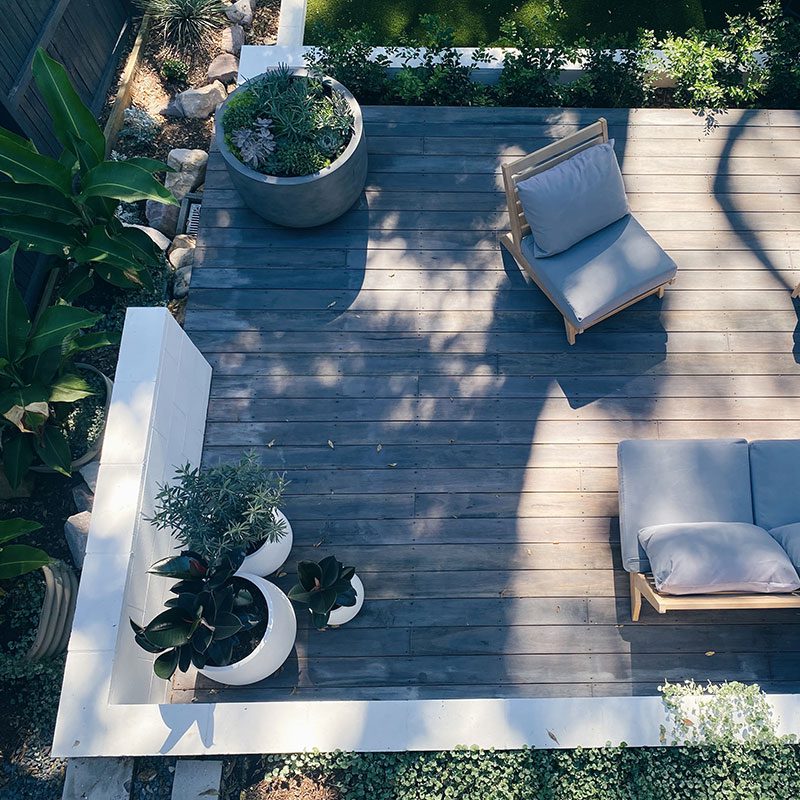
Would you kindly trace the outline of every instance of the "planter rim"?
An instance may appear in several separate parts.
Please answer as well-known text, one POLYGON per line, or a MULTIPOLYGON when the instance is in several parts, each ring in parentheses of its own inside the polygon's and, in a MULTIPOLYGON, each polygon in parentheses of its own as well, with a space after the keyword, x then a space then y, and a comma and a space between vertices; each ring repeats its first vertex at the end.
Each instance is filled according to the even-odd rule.
MULTIPOLYGON (((353 116, 353 132, 346 148, 333 163, 321 170, 308 175, 291 177, 266 175, 250 168, 233 155, 226 144, 223 122, 225 110, 229 101, 240 92, 247 90, 250 81, 256 81, 275 69, 266 71, 238 86, 217 109, 215 116, 215 142, 225 162, 231 167, 253 181, 271 185, 293 186, 311 183, 338 170, 348 161, 358 146, 363 133, 363 121, 360 106, 352 93, 342 84, 330 76, 321 76, 322 83, 342 95, 347 102, 353 116)), ((310 72, 304 68, 291 69, 292 76, 309 76, 310 72)))

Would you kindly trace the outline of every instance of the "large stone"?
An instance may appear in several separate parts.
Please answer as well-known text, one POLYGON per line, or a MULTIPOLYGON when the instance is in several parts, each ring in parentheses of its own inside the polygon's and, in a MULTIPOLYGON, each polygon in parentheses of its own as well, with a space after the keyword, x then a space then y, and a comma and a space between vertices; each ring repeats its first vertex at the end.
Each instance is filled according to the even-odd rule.
POLYGON ((178 234, 173 240, 168 251, 168 256, 172 254, 174 251, 184 249, 194 249, 196 246, 196 237, 189 234, 178 234))
POLYGON ((176 764, 176 768, 173 781, 171 800, 213 800, 220 796, 223 763, 219 760, 209 760, 179 759, 176 764))
POLYGON ((179 214, 179 207, 174 205, 168 205, 152 200, 147 200, 145 210, 147 219, 151 226, 159 231, 168 237, 174 237, 176 233, 179 214))
POLYGON ((79 569, 82 568, 85 556, 91 518, 91 511, 82 511, 69 517, 64 524, 64 534, 75 564, 79 569))
POLYGON ((91 512, 93 508, 94 495, 85 483, 82 482, 72 488, 73 499, 78 512, 91 512))
POLYGON ((209 117, 216 109, 219 104, 227 97, 227 91, 224 85, 218 81, 214 82, 198 88, 189 89, 176 95, 170 102, 167 108, 162 113, 167 116, 204 119, 209 117))
POLYGON ((208 153, 200 149, 173 149, 168 155, 166 163, 176 171, 167 173, 165 180, 165 187, 170 190, 177 199, 181 200, 189 193, 202 184, 205 178, 206 167, 208 159, 208 153))
POLYGON ((91 492, 95 493, 100 464, 99 458, 86 464, 79 468, 79 472, 88 486, 91 492))
POLYGON ((170 246, 171 242, 170 238, 154 228, 147 226, 131 223, 127 223, 123 222, 122 224, 126 227, 136 228, 145 232, 162 251, 167 250, 170 246))
POLYGON ((169 254, 168 258, 173 270, 178 271, 182 269, 192 269, 194 262, 194 248, 179 248, 174 250, 169 254))
POLYGON ((238 24, 233 25, 225 28, 222 32, 220 42, 220 46, 223 51, 238 56, 245 41, 244 30, 242 26, 238 24))
POLYGON ((248 27, 252 24, 254 4, 249 0, 235 0, 237 1, 226 7, 225 12, 228 19, 233 23, 248 27))
POLYGON ((130 800, 133 779, 133 758, 107 758, 69 758, 67 764, 62 800, 130 800))
POLYGON ((193 267, 193 260, 186 265, 183 265, 175 272, 173 280, 173 287, 172 294, 175 299, 181 299, 187 296, 189 292, 193 267))
POLYGON ((207 79, 209 82, 218 81, 227 84, 235 81, 238 75, 239 65, 238 59, 233 55, 226 52, 215 57, 210 64, 207 71, 207 79))

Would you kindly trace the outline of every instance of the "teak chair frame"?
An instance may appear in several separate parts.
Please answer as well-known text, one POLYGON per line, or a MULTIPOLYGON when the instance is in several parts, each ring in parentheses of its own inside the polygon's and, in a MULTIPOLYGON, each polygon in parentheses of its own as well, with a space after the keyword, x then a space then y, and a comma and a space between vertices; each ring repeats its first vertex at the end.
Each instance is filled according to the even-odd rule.
POLYGON ((521 250, 522 239, 530 233, 531 229, 525 217, 517 190, 518 183, 555 166, 589 147, 609 141, 607 122, 602 116, 598 121, 570 135, 517 160, 501 165, 511 230, 500 237, 500 242, 523 268, 529 277, 561 313, 564 319, 566 334, 570 345, 575 345, 576 335, 632 305, 654 294, 662 299, 667 285, 672 283, 674 279, 649 290, 626 302, 586 326, 576 327, 572 324, 557 301, 537 279, 536 275, 521 250))

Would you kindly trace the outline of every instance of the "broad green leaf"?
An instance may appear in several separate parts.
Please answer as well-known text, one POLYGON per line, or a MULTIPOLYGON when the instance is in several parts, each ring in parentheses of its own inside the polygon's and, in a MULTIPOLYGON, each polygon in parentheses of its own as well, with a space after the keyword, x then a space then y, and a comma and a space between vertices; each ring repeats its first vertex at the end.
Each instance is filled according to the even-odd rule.
POLYGON ((231 613, 223 613, 217 613, 214 623, 213 640, 217 641, 225 639, 235 635, 243 628, 242 624, 238 617, 231 613))
POLYGON ((131 227, 123 227, 119 233, 114 234, 113 239, 118 242, 124 242, 130 249, 135 258, 147 265, 153 267, 157 266, 161 252, 149 235, 139 228, 131 227))
POLYGON ((49 563, 50 557, 41 549, 25 545, 13 544, 0 549, 0 579, 8 579, 17 577, 37 569, 49 563))
POLYGON ((59 297, 65 302, 70 303, 92 288, 94 284, 92 273, 90 268, 81 264, 72 268, 58 289, 59 297))
POLYGON ((140 267, 138 272, 135 268, 118 266, 107 261, 103 262, 92 262, 94 270, 105 282, 118 287, 131 289, 145 285, 139 278, 144 274, 144 268, 140 267))
POLYGON ((38 48, 34 56, 32 67, 33 77, 52 118, 54 133, 64 147, 79 155, 75 147, 75 142, 84 142, 92 158, 91 166, 102 161, 105 156, 105 138, 99 125, 74 88, 64 67, 45 53, 42 48, 38 48))
POLYGON ((69 169, 55 159, 42 155, 19 143, 19 137, 12 137, 5 129, 0 129, 0 172, 8 176, 16 183, 45 185, 56 189, 64 195, 69 195, 71 188, 71 174, 69 169))
POLYGON ((121 333, 113 331, 101 331, 97 332, 79 335, 72 339, 69 346, 69 353, 88 351, 102 347, 119 345, 121 338, 121 333))
POLYGON ((69 445, 62 429, 49 423, 43 427, 40 436, 36 437, 35 446, 36 453, 43 462, 52 469, 67 476, 71 475, 71 455, 69 445))
POLYGON ((144 157, 136 157, 125 159, 126 163, 134 165, 151 173, 164 172, 173 172, 177 171, 165 163, 158 160, 144 157))
POLYGON ((181 579, 190 579, 203 576, 206 572, 206 568, 202 563, 188 555, 180 555, 166 558, 159 561, 152 565, 149 571, 152 574, 181 579))
POLYGON ((171 679, 178 666, 180 651, 176 647, 161 654, 155 661, 153 667, 154 672, 157 677, 164 680, 171 679))
POLYGON ((84 398, 94 394, 89 385, 85 380, 78 375, 69 373, 61 376, 55 382, 51 384, 51 394, 49 400, 52 403, 63 402, 73 402, 84 398))
POLYGON ((65 224, 73 224, 80 221, 80 215, 77 208, 70 199, 43 186, 34 184, 16 184, 9 181, 0 181, 0 210, 46 219, 65 224))
POLYGON ((20 243, 20 250, 33 251, 64 258, 69 256, 72 248, 78 243, 75 230, 68 225, 21 214, 0 214, 0 234, 8 239, 20 243))
POLYGON ((30 328, 27 310, 22 297, 15 283, 13 268, 14 258, 17 248, 15 243, 10 248, 0 255, 0 357, 10 364, 22 355, 30 328))
POLYGON ((107 161, 97 165, 84 176, 81 187, 83 197, 92 197, 97 196, 117 199, 127 202, 135 202, 141 200, 152 200, 166 204, 179 205, 174 195, 146 170, 127 162, 117 162, 107 161))
POLYGON ((25 359, 22 365, 23 378, 30 383, 45 386, 49 385, 61 366, 62 362, 62 351, 61 347, 57 346, 44 351, 44 352, 30 358, 25 359))
POLYGON ((163 648, 172 647, 179 647, 189 642, 194 624, 194 619, 181 609, 177 608, 170 608, 159 614, 145 627, 144 634, 150 643, 163 648))
POLYGON ((90 327, 102 318, 103 314, 96 314, 81 308, 64 305, 58 305, 47 308, 39 319, 28 341, 25 357, 35 356, 55 346, 61 346, 68 337, 83 328, 90 327))
POLYGON ((6 139, 18 145, 35 153, 39 153, 35 145, 34 142, 10 131, 10 130, 4 128, 0 128, 0 134, 6 139))
POLYGON ((17 488, 21 483, 24 477, 35 458, 35 452, 32 435, 15 432, 6 435, 3 439, 3 464, 7 479, 12 488, 17 488))
POLYGON ((0 543, 6 542, 25 534, 41 529, 42 525, 37 522, 20 518, 14 518, 0 521, 0 543))

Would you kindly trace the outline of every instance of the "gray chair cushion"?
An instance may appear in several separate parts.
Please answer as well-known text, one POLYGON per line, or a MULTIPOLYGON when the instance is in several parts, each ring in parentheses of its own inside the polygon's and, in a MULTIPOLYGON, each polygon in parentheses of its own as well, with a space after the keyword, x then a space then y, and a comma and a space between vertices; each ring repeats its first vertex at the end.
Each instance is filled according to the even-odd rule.
POLYGON ((796 569, 800 569, 800 520, 798 522, 771 529, 769 533, 785 551, 796 569))
POLYGON ((800 587, 800 578, 784 550, 763 528, 747 523, 706 522, 657 525, 645 528, 639 534, 639 539, 647 554, 657 589, 666 594, 682 595, 693 594, 710 594, 723 592, 766 593, 790 592, 800 587))
POLYGON ((692 440, 641 440, 623 440, 618 447, 618 468, 621 547, 624 567, 631 572, 645 572, 650 569, 647 556, 639 541, 638 534, 641 529, 655 525, 684 522, 753 522, 748 445, 744 439, 692 440))
POLYGON ((517 183, 517 188, 521 204, 535 241, 535 255, 540 258, 556 255, 629 213, 628 203, 621 174, 614 150, 613 141, 592 146, 557 165, 517 183))
POLYGON ((548 258, 536 258, 533 237, 529 235, 522 240, 521 249, 538 283, 566 318, 578 329, 586 327, 640 295, 674 278, 677 268, 673 261, 631 215, 626 216, 580 242, 566 251, 548 258))
POLYGON ((750 453, 754 519, 757 524, 768 530, 795 522, 800 522, 800 440, 759 440, 750 442, 750 453))

